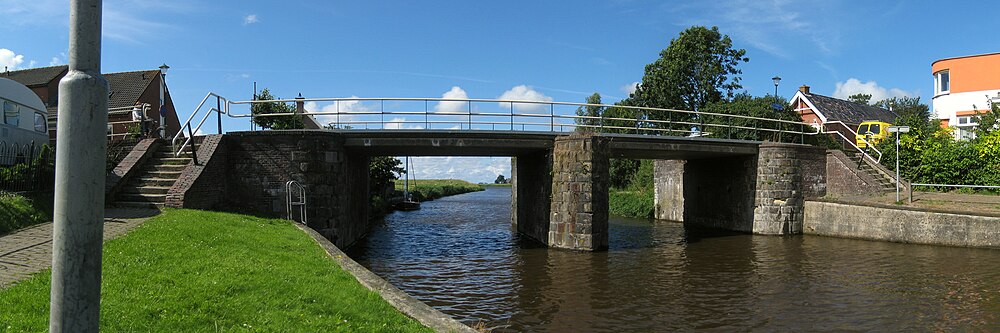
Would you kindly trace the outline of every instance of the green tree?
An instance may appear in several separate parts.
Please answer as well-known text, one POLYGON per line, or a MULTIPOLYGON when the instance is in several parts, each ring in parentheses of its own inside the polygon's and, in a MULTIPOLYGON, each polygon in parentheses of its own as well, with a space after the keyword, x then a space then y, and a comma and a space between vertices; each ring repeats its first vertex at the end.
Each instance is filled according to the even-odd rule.
MULTIPOLYGON (((604 109, 602 106, 589 105, 587 106, 582 106, 577 108, 576 115, 582 117, 589 117, 587 118, 576 118, 575 121, 578 126, 575 130, 578 132, 595 132, 599 129, 595 127, 602 125, 601 119, 594 119, 602 116, 604 109)), ((595 91, 591 96, 587 97, 586 102, 588 104, 602 104, 601 95, 595 91)))
POLYGON ((857 93, 859 94, 855 94, 848 96, 848 101, 849 101, 861 104, 870 105, 871 100, 872 96, 871 94, 857 93))
POLYGON ((382 197, 392 181, 398 179, 397 175, 407 172, 402 166, 402 161, 390 156, 375 156, 370 159, 369 179, 370 189, 370 194, 374 203, 379 199, 388 199, 382 197))
MULTIPOLYGON (((286 103, 278 102, 264 102, 262 103, 254 103, 251 108, 251 112, 255 116, 252 121, 263 128, 280 130, 285 129, 299 129, 304 128, 302 121, 301 116, 297 115, 279 116, 260 116, 260 115, 289 113, 296 113, 295 107, 286 103)), ((264 88, 261 93, 255 96, 254 100, 274 100, 279 99, 271 95, 269 89, 264 88)))
MULTIPOLYGON (((762 141, 792 142, 797 135, 790 133, 783 133, 778 131, 792 131, 797 132, 810 130, 807 126, 769 121, 722 116, 709 115, 704 117, 704 124, 703 129, 710 137, 762 141)), ((772 105, 777 98, 773 96, 755 97, 745 92, 736 95, 731 101, 720 101, 710 103, 703 108, 703 112, 733 115, 738 115, 795 122, 801 122, 801 118, 787 105, 780 109, 775 109, 772 105)))
POLYGON ((494 184, 506 184, 508 183, 508 179, 505 178, 504 175, 497 175, 499 176, 495 179, 494 184))
MULTIPOLYGON (((730 37, 719 32, 718 27, 707 28, 702 26, 693 26, 682 32, 676 39, 672 39, 668 47, 660 52, 660 58, 646 66, 641 83, 630 97, 622 102, 626 105, 691 110, 697 111, 707 104, 731 98, 735 90, 741 89, 741 70, 737 67, 740 63, 749 61, 745 49, 733 49, 730 37)), ((668 120, 672 122, 689 120, 694 117, 689 114, 664 112, 634 115, 638 120, 668 120)), ((678 129, 682 131, 689 129, 691 125, 685 124, 668 125, 660 123, 643 126, 678 129)))

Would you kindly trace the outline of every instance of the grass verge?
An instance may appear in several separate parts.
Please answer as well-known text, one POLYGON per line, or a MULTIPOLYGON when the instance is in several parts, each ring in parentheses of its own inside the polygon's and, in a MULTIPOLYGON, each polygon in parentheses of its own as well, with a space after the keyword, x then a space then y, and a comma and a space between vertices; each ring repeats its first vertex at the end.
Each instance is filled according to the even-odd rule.
MULTIPOLYGON (((429 332, 429 329, 400 313, 374 293, 361 286, 352 276, 338 267, 312 239, 285 220, 259 218, 235 214, 188 210, 168 210, 125 236, 105 243, 104 249, 101 312, 101 329, 105 331, 167 332, 240 331, 283 332, 353 331, 429 332)), ((47 330, 50 280, 47 271, 0 292, 0 331, 9 332, 47 330)))
POLYGON ((612 189, 609 193, 609 213, 613 215, 634 218, 652 218, 654 215, 654 200, 652 191, 638 190, 640 191, 616 190, 612 189))
POLYGON ((46 222, 51 220, 52 204, 51 205, 52 197, 51 193, 41 194, 26 196, 4 192, 0 192, 0 236, 5 235, 14 231, 20 229, 33 225, 46 222))
MULTIPOLYGON (((443 180, 410 180, 410 189, 414 199, 418 201, 422 201, 433 200, 441 197, 465 193, 485 190, 482 186, 462 180, 450 179, 443 180)), ((397 180, 395 184, 397 190, 402 191, 405 183, 397 180)))

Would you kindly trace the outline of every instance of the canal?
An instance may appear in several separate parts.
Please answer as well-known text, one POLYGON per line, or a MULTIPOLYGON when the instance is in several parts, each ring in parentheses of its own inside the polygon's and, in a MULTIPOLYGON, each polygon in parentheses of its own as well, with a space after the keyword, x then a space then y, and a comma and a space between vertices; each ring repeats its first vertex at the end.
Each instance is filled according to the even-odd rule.
POLYGON ((496 332, 546 331, 551 332, 613 332, 713 330, 720 331, 873 331, 890 329, 896 331, 1000 331, 1000 251, 876 242, 808 236, 783 237, 686 231, 681 223, 613 218, 610 223, 610 251, 592 253, 547 249, 519 238, 510 228, 510 188, 490 188, 486 191, 443 198, 423 205, 420 211, 392 213, 371 235, 347 251, 354 259, 412 296, 468 324, 482 323, 496 332))

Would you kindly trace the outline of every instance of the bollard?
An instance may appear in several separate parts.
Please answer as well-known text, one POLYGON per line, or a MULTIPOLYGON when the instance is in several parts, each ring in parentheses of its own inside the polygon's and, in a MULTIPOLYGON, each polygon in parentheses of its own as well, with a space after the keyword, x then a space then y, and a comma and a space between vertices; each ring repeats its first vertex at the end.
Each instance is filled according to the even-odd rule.
POLYGON ((49 332, 97 332, 99 328, 103 222, 104 217, 106 136, 109 84, 100 74, 100 63, 102 0, 71 0, 70 5, 69 70, 59 84, 58 120, 54 202, 53 249, 49 332))

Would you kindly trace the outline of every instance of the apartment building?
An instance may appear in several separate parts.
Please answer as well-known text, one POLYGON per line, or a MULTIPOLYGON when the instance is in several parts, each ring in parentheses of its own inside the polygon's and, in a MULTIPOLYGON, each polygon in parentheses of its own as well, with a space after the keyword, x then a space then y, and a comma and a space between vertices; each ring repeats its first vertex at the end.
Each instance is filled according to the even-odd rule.
POLYGON ((933 115, 942 121, 942 127, 955 126, 955 139, 967 139, 973 137, 973 130, 977 124, 975 118, 975 114, 987 112, 991 109, 990 103, 1000 102, 1000 53, 993 53, 942 59, 932 63, 932 71, 934 79, 934 96, 932 100, 933 115))

